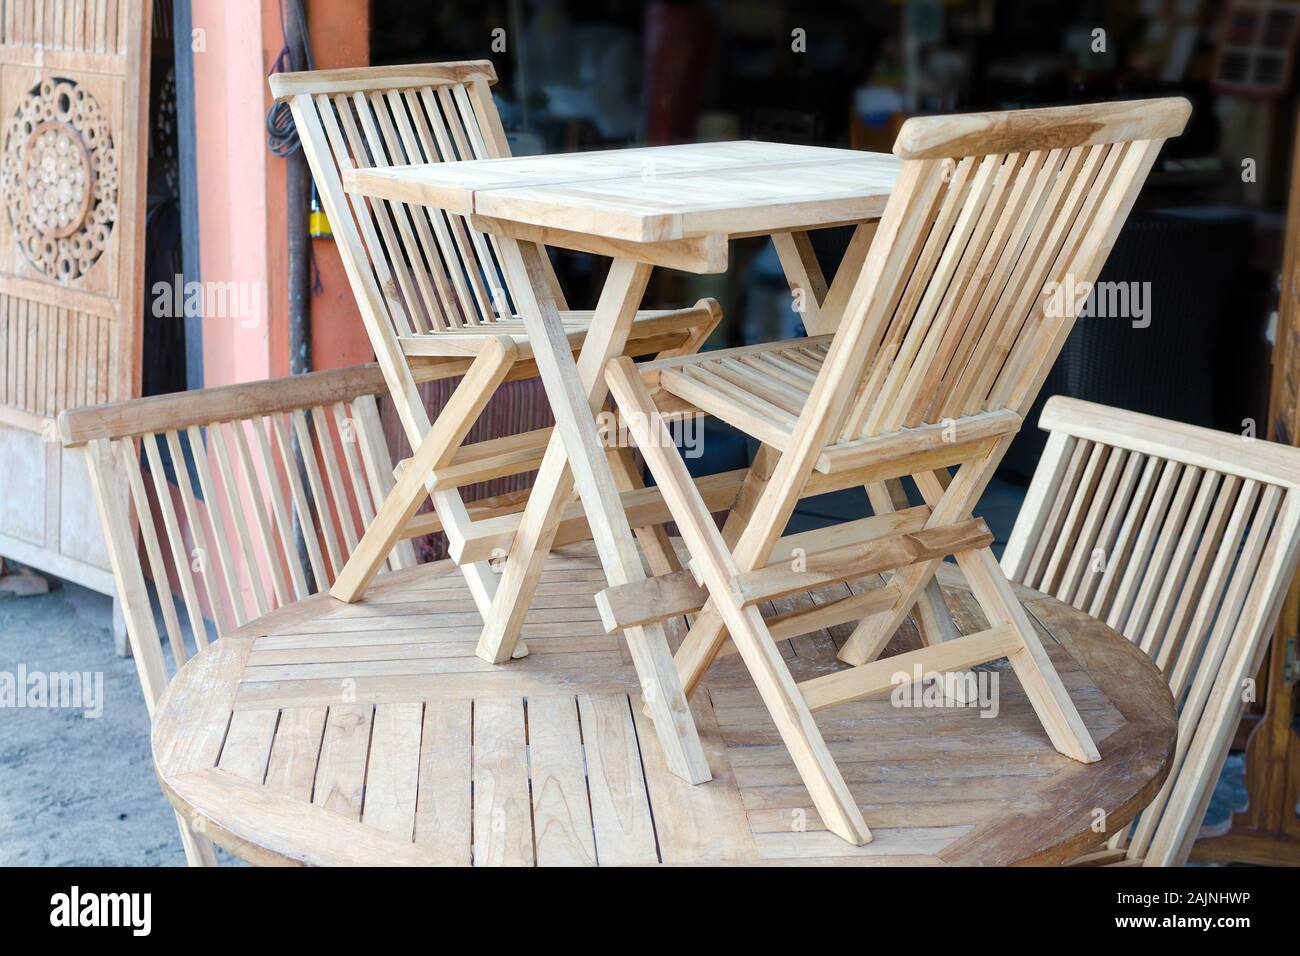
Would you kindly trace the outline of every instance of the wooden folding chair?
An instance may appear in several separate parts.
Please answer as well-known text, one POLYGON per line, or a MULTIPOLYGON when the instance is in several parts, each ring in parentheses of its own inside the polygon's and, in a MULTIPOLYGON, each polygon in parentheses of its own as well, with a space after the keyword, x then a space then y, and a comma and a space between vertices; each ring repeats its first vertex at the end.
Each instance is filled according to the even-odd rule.
MULTIPOLYGON (((428 494, 457 557, 474 522, 457 489, 476 482, 534 470, 540 465, 551 430, 546 429, 462 447, 463 439, 501 381, 537 375, 501 251, 502 239, 475 229, 467 218, 414 204, 367 199, 344 192, 341 176, 351 169, 504 157, 510 152, 489 88, 497 79, 489 60, 275 74, 269 80, 276 99, 287 101, 368 334, 411 447, 422 454, 379 524, 371 530, 330 593, 345 601, 357 601, 428 494), (415 386, 419 381, 466 373, 433 426, 415 386)), ((722 317, 716 303, 708 299, 687 310, 638 312, 626 350, 629 355, 669 354, 697 349, 722 317)), ((480 612, 488 611, 497 582, 487 560, 461 564, 480 612)), ((580 349, 593 313, 565 310, 562 315, 572 349, 580 349)), ((641 542, 652 551, 652 561, 676 561, 662 529, 639 529, 641 542)), ((539 257, 546 281, 562 310, 568 309, 547 256, 539 257)), ((640 477, 623 462, 630 481, 640 477)))
POLYGON ((1173 765, 1162 788, 1132 829, 1112 836, 1106 849, 1084 858, 1083 862, 1181 866, 1186 862, 1253 685, 1300 556, 1300 450, 1056 396, 1048 401, 1038 425, 1051 433, 1001 561, 1007 577, 1054 596, 1102 620, 1142 648, 1165 673, 1180 713, 1173 765))
MULTIPOLYGON (((622 357, 606 369, 611 391, 668 504, 693 559, 691 571, 606 590, 597 598, 607 627, 622 627, 707 604, 675 656, 686 691, 695 689, 729 631, 828 829, 856 845, 870 840, 867 827, 812 718, 815 710, 889 690, 898 672, 945 672, 1007 657, 1056 749, 1081 762, 1099 759, 1096 748, 989 547, 993 536, 971 513, 1073 324, 1075 308, 1055 309, 1057 286, 1078 290, 1095 279, 1165 138, 1181 132, 1191 109, 1184 99, 1163 100, 908 120, 894 146, 904 165, 836 334, 633 365, 622 357), (755 437, 765 446, 740 495, 745 518, 719 533, 669 436, 656 398, 691 404, 755 437), (887 572, 886 585, 815 611, 817 628, 831 620, 862 619, 838 655, 853 667, 796 685, 757 606, 780 595, 887 572), (990 623, 986 631, 939 642, 882 662, 875 659, 949 555, 953 555, 990 623), (911 475, 927 503, 815 532, 781 538, 789 517, 801 496, 911 475)), ((810 614, 801 622, 779 621, 784 637, 814 620, 810 614)))
MULTIPOLYGON (((257 617, 330 586, 395 481, 375 397, 387 387, 379 369, 371 365, 64 411, 59 422, 64 446, 83 449, 145 702, 151 716, 173 673, 195 652, 257 617), (152 581, 172 664, 170 671, 147 582, 152 581)), ((190 865, 215 865, 211 843, 178 814, 182 842, 190 865)), ((388 563, 395 569, 417 564, 412 546, 405 540, 393 550, 388 563)))

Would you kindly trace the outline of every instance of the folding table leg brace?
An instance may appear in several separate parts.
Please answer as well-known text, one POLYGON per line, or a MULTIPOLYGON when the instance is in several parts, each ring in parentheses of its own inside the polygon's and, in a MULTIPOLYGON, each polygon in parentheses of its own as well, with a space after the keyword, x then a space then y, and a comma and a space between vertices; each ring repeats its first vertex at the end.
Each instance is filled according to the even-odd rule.
MULTIPOLYGON (((597 550, 610 585, 633 583, 646 577, 594 417, 608 395, 602 371, 609 360, 621 353, 651 272, 650 265, 626 259, 614 260, 578 361, 574 361, 542 270, 542 251, 534 243, 502 243, 504 266, 520 292, 518 304, 556 423, 487 616, 477 655, 496 664, 511 658, 562 515, 575 487, 582 501, 597 550)), ((626 629, 625 635, 642 687, 643 696, 671 771, 692 783, 705 782, 711 775, 661 623, 626 629)))
MULTIPOLYGON (((640 485, 640 478, 620 460, 617 480, 597 430, 594 414, 606 401, 602 366, 625 347, 652 267, 632 260, 615 260, 576 364, 545 272, 545 252, 534 243, 505 240, 500 243, 503 264, 515 288, 532 355, 557 420, 501 574, 490 572, 482 606, 485 625, 477 653, 494 664, 527 654, 520 633, 563 513, 576 488, 583 502, 591 532, 610 584, 631 583, 645 578, 634 534, 622 509, 621 487, 640 485)), ((440 515, 447 502, 438 500, 436 472, 451 460, 481 411, 513 366, 519 350, 510 337, 500 336, 482 350, 406 466, 330 593, 337 598, 353 602, 363 593, 427 494, 433 493, 440 515)), ((627 645, 641 681, 642 693, 672 772, 694 783, 710 780, 710 773, 661 623, 626 629, 627 645)), ((637 528, 655 572, 676 568, 676 557, 661 528, 637 528)), ((713 326, 706 323, 681 348, 692 351, 713 326)))
POLYGON ((437 490, 432 474, 451 460, 484 408, 515 362, 518 350, 510 336, 498 336, 481 350, 432 425, 426 429, 414 452, 359 543, 330 590, 332 597, 349 602, 356 601, 369 585, 427 495, 437 490))

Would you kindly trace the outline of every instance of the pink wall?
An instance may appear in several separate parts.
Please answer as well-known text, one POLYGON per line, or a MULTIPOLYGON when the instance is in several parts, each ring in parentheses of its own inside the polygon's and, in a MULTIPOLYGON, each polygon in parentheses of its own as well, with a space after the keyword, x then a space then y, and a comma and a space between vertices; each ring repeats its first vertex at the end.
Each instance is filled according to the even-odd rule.
MULTIPOLYGON (((203 324, 204 375, 207 386, 267 378, 276 373, 272 370, 268 272, 267 191, 268 163, 277 162, 266 149, 264 123, 267 102, 262 0, 193 0, 193 27, 202 33, 195 38, 196 144, 199 186, 201 269, 204 286, 210 291, 214 283, 237 283, 231 289, 238 305, 223 315, 206 315, 203 324)), ((280 26, 273 24, 277 39, 280 26)))

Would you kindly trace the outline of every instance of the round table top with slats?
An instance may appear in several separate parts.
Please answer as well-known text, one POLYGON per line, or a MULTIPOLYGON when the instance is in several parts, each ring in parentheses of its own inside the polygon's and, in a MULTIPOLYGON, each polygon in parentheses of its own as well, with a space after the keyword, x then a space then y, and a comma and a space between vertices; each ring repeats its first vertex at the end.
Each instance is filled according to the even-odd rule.
MULTIPOLYGON (((154 761, 165 793, 193 827, 239 856, 258 863, 464 865, 799 863, 942 865, 1064 862, 1099 845, 1098 818, 1111 833, 1123 828, 1154 795, 1168 770, 1177 729, 1173 701, 1158 670, 1141 651, 1103 624, 1049 597, 1022 589, 1021 597, 1103 757, 1099 763, 1081 765, 1054 752, 1005 660, 978 669, 980 695, 966 707, 918 693, 910 706, 886 698, 842 704, 819 713, 816 719, 874 835, 871 844, 853 848, 825 830, 738 656, 724 652, 691 702, 714 778, 695 787, 668 774, 639 700, 638 681, 619 637, 604 635, 592 596, 605 585, 599 562, 588 543, 554 551, 523 629, 530 654, 500 666, 474 656, 480 619, 460 573, 448 561, 379 576, 362 601, 349 606, 322 594, 287 606, 212 644, 182 668, 158 705, 153 728, 154 761)), ((846 634, 832 628, 781 643, 797 680, 843 668, 833 654, 846 634)), ((968 634, 985 626, 971 597, 949 579, 945 589, 959 629, 968 634)), ((780 600, 769 614, 843 596, 853 584, 780 600)), ((894 637, 888 655, 916 645, 910 623, 894 637)))

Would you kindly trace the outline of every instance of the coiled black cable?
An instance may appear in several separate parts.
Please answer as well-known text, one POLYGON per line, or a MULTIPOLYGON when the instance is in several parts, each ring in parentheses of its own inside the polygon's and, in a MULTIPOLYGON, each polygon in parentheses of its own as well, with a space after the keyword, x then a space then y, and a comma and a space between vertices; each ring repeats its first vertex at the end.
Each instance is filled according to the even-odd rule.
MULTIPOLYGON (((266 117, 267 143, 270 152, 279 157, 287 157, 297 151, 301 145, 288 103, 282 101, 273 104, 266 117)), ((270 73, 288 72, 300 68, 292 62, 293 56, 287 42, 284 0, 280 0, 279 9, 283 45, 272 65, 270 73)), ((299 32, 302 38, 305 70, 314 70, 314 64, 301 0, 289 0, 296 18, 299 32)))

